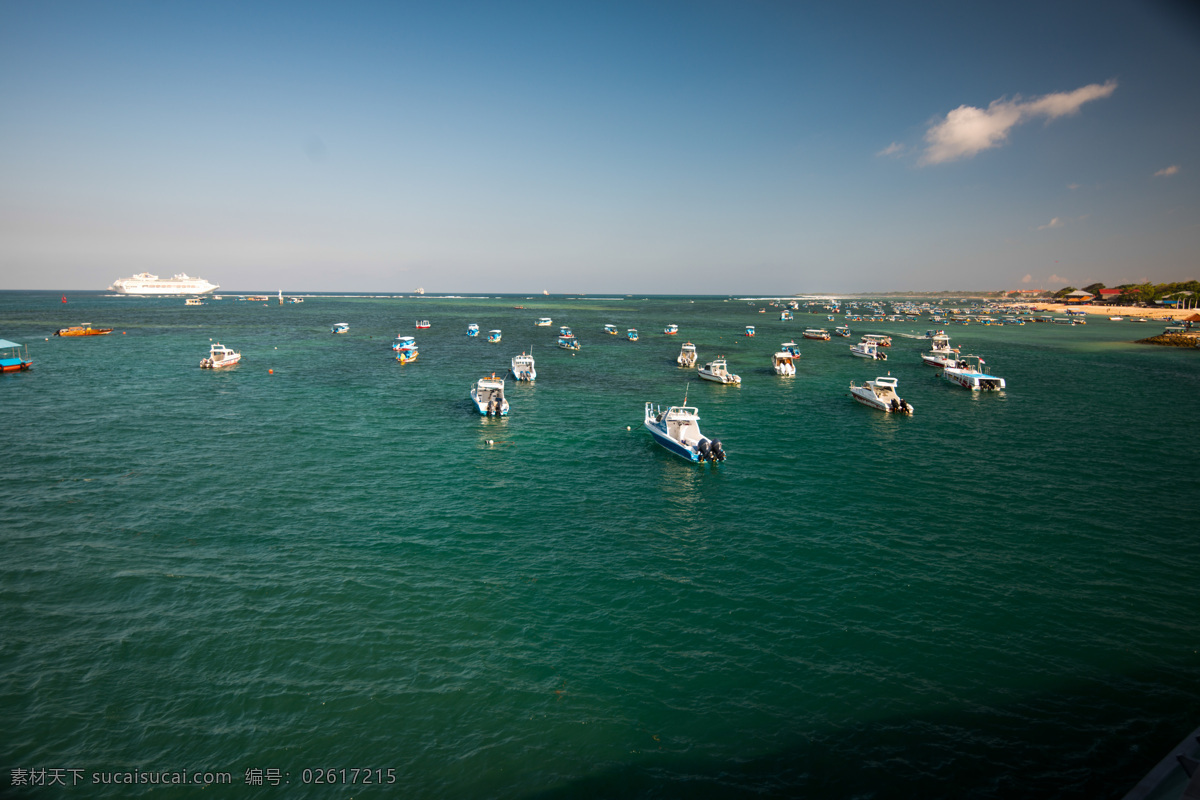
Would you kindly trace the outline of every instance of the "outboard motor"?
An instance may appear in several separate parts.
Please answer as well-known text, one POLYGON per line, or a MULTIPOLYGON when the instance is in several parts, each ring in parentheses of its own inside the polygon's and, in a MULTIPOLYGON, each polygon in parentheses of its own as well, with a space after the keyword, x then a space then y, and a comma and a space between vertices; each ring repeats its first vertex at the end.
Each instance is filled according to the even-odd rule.
POLYGON ((720 440, 712 440, 710 447, 710 461, 725 461, 726 455, 722 448, 720 440))
POLYGON ((710 446, 710 440, 703 438, 699 442, 697 448, 698 449, 701 461, 708 459, 711 451, 710 446))

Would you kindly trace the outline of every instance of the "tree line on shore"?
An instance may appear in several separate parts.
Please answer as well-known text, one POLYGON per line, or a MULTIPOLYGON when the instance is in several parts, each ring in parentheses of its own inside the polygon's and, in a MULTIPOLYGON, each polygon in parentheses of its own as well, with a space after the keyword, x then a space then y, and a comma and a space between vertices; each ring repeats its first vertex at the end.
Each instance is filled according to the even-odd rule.
MULTIPOLYGON (((1152 304, 1159 300, 1175 299, 1185 301, 1194 298, 1200 303, 1200 281, 1191 280, 1183 282, 1153 284, 1148 282, 1137 284, 1123 284, 1113 288, 1121 289, 1121 293, 1114 302, 1125 305, 1152 304), (1191 294, 1180 294, 1186 292, 1191 294)), ((1083 291, 1099 297, 1099 290, 1109 288, 1103 283, 1095 283, 1083 287, 1083 291)), ((1078 290, 1072 286, 1067 286, 1051 295, 1056 299, 1061 299, 1078 290)))

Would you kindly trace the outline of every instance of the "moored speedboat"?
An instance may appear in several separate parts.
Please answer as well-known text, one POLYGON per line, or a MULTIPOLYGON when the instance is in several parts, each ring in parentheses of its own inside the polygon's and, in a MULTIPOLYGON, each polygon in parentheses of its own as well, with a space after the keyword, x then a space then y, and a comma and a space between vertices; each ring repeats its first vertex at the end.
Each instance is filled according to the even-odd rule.
POLYGON ((470 396, 482 416, 507 416, 509 409, 509 404, 504 395, 504 378, 498 378, 494 373, 489 377, 481 378, 471 386, 470 396))
POLYGON ((861 341, 866 342, 873 342, 880 347, 892 347, 892 340, 890 336, 878 334, 863 334, 861 341))
POLYGON ((755 337, 755 326, 745 326, 745 337, 755 337))
POLYGON ((408 336, 397 336, 392 345, 392 349, 396 351, 410 347, 415 347, 415 341, 414 337, 408 336))
POLYGON ((240 352, 236 352, 229 348, 225 347, 219 343, 215 343, 210 346, 210 353, 208 357, 200 359, 200 368, 211 369, 218 369, 236 365, 240 360, 241 356, 240 352))
POLYGON ((781 343, 781 351, 789 353, 793 358, 797 358, 801 356, 800 350, 797 344, 792 341, 781 343))
POLYGON ((671 406, 665 410, 651 402, 645 402, 644 425, 658 444, 675 454, 692 462, 722 462, 727 457, 719 440, 710 440, 701 433, 698 423, 699 418, 697 408, 687 406, 671 406))
POLYGON ((559 348, 576 351, 580 349, 580 344, 577 338, 572 334, 569 333, 564 335, 559 336, 557 341, 559 348))
POLYGON ((565 325, 560 327, 559 336, 573 336, 573 333, 570 327, 565 325))
POLYGON ((864 339, 864 340, 850 347, 851 354, 857 357, 865 358, 875 360, 887 360, 887 354, 878 351, 878 343, 864 339))
POLYGON ((334 324, 331 329, 331 333, 338 334, 344 334, 348 333, 349 329, 349 324, 345 322, 340 322, 334 324))
POLYGON ((834 334, 843 337, 849 337, 851 334, 851 329, 847 326, 837 326, 835 329, 834 334))
POLYGON ((544 317, 539 319, 535 322, 535 326, 548 327, 552 325, 552 318, 544 317))
POLYGON ((682 345, 680 353, 677 359, 677 364, 681 367, 690 368, 695 365, 697 358, 697 353, 694 343, 687 342, 682 345))
POLYGON ((791 321, 795 318, 792 312, 787 310, 783 310, 780 315, 780 321, 791 321))
POLYGON ((479 328, 478 324, 474 323, 470 323, 467 328, 466 333, 467 337, 477 337, 479 332, 479 328))
POLYGON ((942 373, 943 377, 967 389, 974 391, 998 391, 1006 388, 1006 384, 1004 379, 982 372, 985 362, 979 356, 971 355, 961 356, 956 365, 944 367, 942 373))
POLYGON ((415 329, 426 329, 431 328, 431 323, 427 320, 420 320, 415 322, 415 329))
POLYGON ((27 354, 27 347, 5 339, 0 339, 0 372, 12 372, 28 370, 32 363, 27 354), (24 346, 24 354, 21 353, 24 346))
POLYGON ((940 367, 955 366, 957 363, 959 350, 950 347, 950 336, 940 333, 934 335, 931 339, 931 351, 921 354, 923 363, 930 366, 940 367))
POLYGON ((519 381, 527 381, 532 382, 536 380, 536 372, 534 359, 531 354, 523 353, 512 358, 511 363, 511 370, 515 379, 519 381))
POLYGON ((637 341, 639 337, 637 329, 629 329, 627 332, 627 339, 631 341, 637 341))
POLYGON ((829 341, 831 338, 830 334, 824 329, 809 328, 802 333, 803 337, 808 339, 829 341))
POLYGON ((487 341, 490 343, 500 343, 502 338, 501 330, 492 330, 488 332, 487 341))
POLYGON ((707 363, 703 366, 698 368, 698 375, 703 379, 724 384, 731 384, 740 385, 741 381, 741 377, 728 371, 726 359, 722 357, 707 363))
POLYGON ((676 335, 679 329, 677 324, 668 324, 664 329, 664 335, 676 335))
POLYGON ((870 407, 890 413, 902 413, 911 415, 914 410, 911 404, 899 397, 897 393, 897 379, 893 377, 878 377, 873 381, 866 381, 863 386, 859 386, 852 382, 849 388, 852 396, 859 402, 870 407))
POLYGON ((615 325, 609 324, 605 324, 603 329, 605 333, 613 335, 618 335, 618 330, 615 325))
POLYGON ((785 351, 781 351, 773 354, 773 367, 775 374, 783 376, 794 376, 796 372, 792 354, 785 351))

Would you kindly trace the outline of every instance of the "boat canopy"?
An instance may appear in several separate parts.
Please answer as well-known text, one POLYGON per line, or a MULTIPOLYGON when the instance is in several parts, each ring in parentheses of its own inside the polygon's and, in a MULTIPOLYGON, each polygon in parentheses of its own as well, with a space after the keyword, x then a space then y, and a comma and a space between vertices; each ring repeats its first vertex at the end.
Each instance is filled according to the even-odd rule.
POLYGON ((0 339, 0 349, 7 349, 18 348, 22 347, 22 345, 5 339, 0 339))

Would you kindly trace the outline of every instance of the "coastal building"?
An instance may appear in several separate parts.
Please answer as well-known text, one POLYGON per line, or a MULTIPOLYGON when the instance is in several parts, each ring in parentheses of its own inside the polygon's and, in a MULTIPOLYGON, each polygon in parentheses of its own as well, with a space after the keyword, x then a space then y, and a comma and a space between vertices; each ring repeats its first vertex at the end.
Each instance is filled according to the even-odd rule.
POLYGON ((1082 290, 1077 290, 1068 294, 1064 298, 1064 302, 1068 304, 1085 304, 1091 301, 1095 296, 1082 290))
POLYGON ((1108 288, 1098 290, 1098 300, 1101 302, 1111 303, 1116 301, 1123 295, 1123 290, 1119 289, 1106 289, 1108 288))

